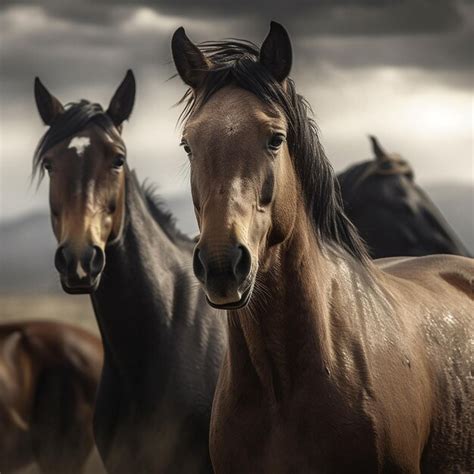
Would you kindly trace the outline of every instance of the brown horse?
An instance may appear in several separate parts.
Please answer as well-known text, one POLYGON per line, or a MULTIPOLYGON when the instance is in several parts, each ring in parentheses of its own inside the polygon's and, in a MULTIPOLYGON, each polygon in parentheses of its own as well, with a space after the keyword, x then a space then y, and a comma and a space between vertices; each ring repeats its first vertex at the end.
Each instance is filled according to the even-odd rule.
POLYGON ((212 306, 229 310, 229 349, 221 370, 213 406, 210 440, 211 459, 216 473, 271 473, 472 472, 472 346, 474 299, 474 263, 469 258, 448 256, 394 259, 371 263, 356 232, 344 214, 330 164, 324 154, 305 103, 288 77, 292 59, 290 39, 282 26, 274 23, 260 50, 250 43, 235 40, 196 47, 179 28, 172 39, 173 56, 180 76, 190 87, 182 142, 191 164, 191 189, 201 234, 195 250, 194 268, 212 306))
POLYGON ((42 472, 50 474, 81 473, 93 447, 92 419, 95 396, 102 364, 102 345, 97 337, 77 327, 52 321, 7 322, 0 325, 0 472, 4 474, 36 462, 42 472))

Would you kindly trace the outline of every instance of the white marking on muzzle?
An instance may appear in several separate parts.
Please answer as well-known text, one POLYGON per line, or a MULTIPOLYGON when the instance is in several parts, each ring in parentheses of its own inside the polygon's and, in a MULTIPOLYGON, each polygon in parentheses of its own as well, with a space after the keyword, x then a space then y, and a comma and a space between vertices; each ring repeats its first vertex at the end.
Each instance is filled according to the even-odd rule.
POLYGON ((87 276, 87 274, 84 270, 80 261, 77 264, 76 272, 79 279, 81 279, 87 276))
POLYGON ((83 157, 84 154, 86 149, 90 146, 91 142, 89 137, 73 137, 70 142, 68 146, 68 149, 74 148, 75 149, 78 156, 79 157, 83 157))

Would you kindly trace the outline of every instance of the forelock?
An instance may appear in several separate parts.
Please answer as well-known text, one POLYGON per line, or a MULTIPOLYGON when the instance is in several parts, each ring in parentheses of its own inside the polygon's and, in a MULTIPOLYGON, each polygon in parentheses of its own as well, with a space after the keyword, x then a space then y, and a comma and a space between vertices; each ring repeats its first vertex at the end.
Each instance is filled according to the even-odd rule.
POLYGON ((82 99, 81 102, 66 104, 64 113, 60 114, 48 129, 41 139, 34 153, 33 162, 33 177, 39 175, 40 181, 44 174, 42 166, 42 160, 45 153, 60 142, 79 133, 92 123, 100 128, 107 134, 114 135, 117 133, 116 129, 111 119, 102 108, 100 104, 90 102, 82 99))

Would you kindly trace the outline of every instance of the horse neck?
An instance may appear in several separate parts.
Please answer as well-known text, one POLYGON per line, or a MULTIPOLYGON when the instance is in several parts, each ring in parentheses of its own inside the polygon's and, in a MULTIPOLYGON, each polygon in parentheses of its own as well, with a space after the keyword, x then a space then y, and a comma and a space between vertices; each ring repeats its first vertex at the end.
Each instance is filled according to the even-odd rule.
POLYGON ((135 176, 126 169, 125 216, 123 230, 119 241, 106 248, 106 264, 99 288, 92 296, 93 305, 102 335, 107 356, 113 355, 118 365, 125 366, 136 364, 147 366, 159 350, 167 351, 168 332, 172 326, 177 282, 182 286, 185 279, 184 252, 173 243, 150 213, 135 176))
MULTIPOLYGON (((340 287, 345 285, 344 292, 350 292, 350 283, 358 271, 364 273, 360 266, 347 255, 347 263, 343 257, 336 257, 334 251, 318 242, 309 219, 298 217, 294 230, 290 239, 273 251, 271 270, 258 276, 258 280, 251 305, 245 309, 229 315, 230 347, 230 366, 239 370, 251 364, 263 390, 268 390, 270 398, 276 401, 290 391, 304 371, 311 371, 312 377, 329 373, 335 343, 331 330, 332 319, 340 300, 340 287)), ((296 215, 306 215, 302 208, 296 215)), ((242 370, 239 374, 245 374, 247 370, 242 370)))

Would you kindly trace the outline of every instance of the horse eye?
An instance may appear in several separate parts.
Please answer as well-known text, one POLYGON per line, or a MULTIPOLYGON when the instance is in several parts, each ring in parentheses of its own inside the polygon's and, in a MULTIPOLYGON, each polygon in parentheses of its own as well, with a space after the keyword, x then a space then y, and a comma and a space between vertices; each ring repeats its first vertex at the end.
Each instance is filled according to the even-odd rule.
POLYGON ((49 173, 51 173, 52 169, 52 165, 51 161, 47 160, 45 160, 43 164, 44 169, 49 173))
POLYGON ((125 161, 125 157, 123 155, 119 155, 114 158, 113 166, 115 169, 119 169, 124 165, 125 161))
POLYGON ((190 147, 187 143, 188 142, 182 141, 180 144, 180 146, 182 146, 187 155, 190 156, 192 153, 192 151, 190 147))
POLYGON ((280 134, 273 134, 268 144, 269 149, 273 151, 274 151, 278 150, 281 145, 284 141, 285 139, 284 135, 280 134))

